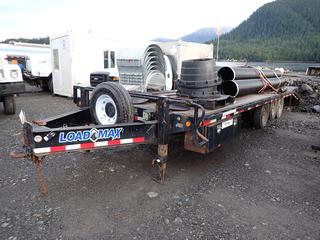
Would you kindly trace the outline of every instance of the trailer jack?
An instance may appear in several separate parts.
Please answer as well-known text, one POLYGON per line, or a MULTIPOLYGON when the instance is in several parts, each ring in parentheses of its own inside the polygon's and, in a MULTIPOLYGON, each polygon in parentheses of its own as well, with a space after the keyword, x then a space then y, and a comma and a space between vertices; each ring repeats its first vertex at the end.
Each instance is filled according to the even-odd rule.
POLYGON ((35 165, 37 178, 38 178, 39 185, 39 189, 42 195, 43 194, 45 197, 48 193, 48 191, 46 186, 44 177, 41 170, 41 164, 44 157, 40 157, 36 156, 33 154, 27 154, 23 152, 13 151, 9 153, 11 157, 17 159, 28 159, 32 161, 35 165))
POLYGON ((38 179, 39 185, 39 189, 42 195, 43 194, 45 197, 48 193, 48 191, 46 186, 44 177, 41 170, 41 165, 43 158, 33 155, 32 154, 31 159, 34 163, 36 168, 36 174, 38 179))
POLYGON ((166 172, 167 165, 168 149, 168 144, 164 144, 166 145, 158 145, 158 158, 153 160, 152 162, 152 166, 158 168, 158 178, 153 178, 153 180, 161 184, 164 184, 166 172))

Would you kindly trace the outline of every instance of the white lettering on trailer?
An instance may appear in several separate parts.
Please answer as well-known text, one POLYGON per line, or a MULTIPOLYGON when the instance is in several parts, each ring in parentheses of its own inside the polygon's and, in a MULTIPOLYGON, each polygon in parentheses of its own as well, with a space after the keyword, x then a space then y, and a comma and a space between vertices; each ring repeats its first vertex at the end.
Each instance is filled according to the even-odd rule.
POLYGON ((222 123, 222 129, 226 128, 233 125, 233 119, 230 119, 230 120, 223 122, 222 123))
POLYGON ((94 128, 90 130, 79 131, 73 132, 75 131, 65 132, 60 132, 59 137, 59 143, 63 143, 80 142, 91 140, 93 142, 95 142, 100 139, 110 139, 114 140, 116 139, 120 139, 121 133, 123 132, 123 128, 119 128, 101 129, 98 130, 94 128))

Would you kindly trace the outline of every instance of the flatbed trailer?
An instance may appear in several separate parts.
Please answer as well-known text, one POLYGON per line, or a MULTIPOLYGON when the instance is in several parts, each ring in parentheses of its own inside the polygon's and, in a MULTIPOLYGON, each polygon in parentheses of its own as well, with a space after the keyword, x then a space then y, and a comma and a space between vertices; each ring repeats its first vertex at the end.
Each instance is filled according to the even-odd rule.
POLYGON ((240 117, 246 113, 253 113, 255 122, 269 117, 273 118, 281 116, 285 99, 289 104, 298 99, 295 87, 284 87, 280 93, 270 92, 248 95, 237 98, 231 103, 210 110, 206 109, 194 100, 177 96, 176 91, 145 93, 128 92, 132 98, 145 99, 139 104, 134 104, 134 121, 129 123, 120 123, 109 125, 97 125, 93 123, 89 107, 91 87, 74 86, 74 103, 80 106, 79 110, 43 120, 26 121, 25 117, 21 116, 23 124, 25 155, 36 164, 40 185, 40 191, 45 194, 47 193, 40 167, 43 156, 60 152, 68 152, 116 147, 121 145, 154 144, 158 145, 157 157, 151 161, 159 169, 159 181, 164 181, 168 157, 168 143, 170 138, 184 134, 184 147, 188 150, 200 153, 208 153, 221 146, 222 143, 236 134, 240 127, 240 117))

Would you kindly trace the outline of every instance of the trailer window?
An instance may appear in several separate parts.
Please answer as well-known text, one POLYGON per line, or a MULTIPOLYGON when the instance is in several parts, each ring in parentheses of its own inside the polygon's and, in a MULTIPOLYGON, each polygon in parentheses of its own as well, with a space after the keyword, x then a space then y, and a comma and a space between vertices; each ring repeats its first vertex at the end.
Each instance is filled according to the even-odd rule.
POLYGON ((115 53, 114 51, 110 51, 106 50, 108 51, 104 51, 104 68, 114 68, 115 66, 115 53))
POLYGON ((104 51, 104 68, 109 68, 109 51, 104 51))
POLYGON ((54 70, 59 70, 59 54, 58 49, 53 49, 53 58, 54 70))
POLYGON ((26 62, 28 58, 27 56, 10 55, 7 55, 7 58, 6 58, 8 62, 8 64, 16 64, 20 66, 18 67, 20 67, 22 71, 26 70, 26 62))
POLYGON ((114 68, 115 66, 115 52, 114 51, 110 51, 110 68, 114 68))

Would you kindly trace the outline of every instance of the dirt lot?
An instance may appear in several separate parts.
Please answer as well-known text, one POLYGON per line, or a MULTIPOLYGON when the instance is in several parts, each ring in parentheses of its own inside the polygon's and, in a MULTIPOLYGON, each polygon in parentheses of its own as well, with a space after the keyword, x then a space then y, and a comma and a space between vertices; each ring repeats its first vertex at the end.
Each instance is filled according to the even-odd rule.
MULTIPOLYGON (((130 147, 95 151, 91 153, 78 153, 54 155, 46 158, 43 168, 49 193, 47 197, 40 197, 34 166, 31 162, 24 160, 14 160, 9 157, 10 151, 21 148, 22 144, 21 126, 17 114, 13 116, 5 116, 1 105, 0 115, 0 239, 162 239, 320 239, 320 152, 311 149, 311 145, 320 145, 320 122, 319 114, 286 111, 282 119, 274 122, 264 130, 242 129, 241 133, 214 153, 204 156, 184 151, 181 145, 175 143, 171 145, 168 167, 169 180, 163 186, 150 179, 151 161, 155 155, 155 148, 148 146, 130 147)), ((51 96, 45 93, 29 93, 17 97, 17 107, 24 110, 27 114, 28 119, 43 118, 76 109, 70 99, 51 96)))

